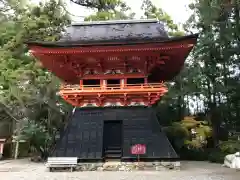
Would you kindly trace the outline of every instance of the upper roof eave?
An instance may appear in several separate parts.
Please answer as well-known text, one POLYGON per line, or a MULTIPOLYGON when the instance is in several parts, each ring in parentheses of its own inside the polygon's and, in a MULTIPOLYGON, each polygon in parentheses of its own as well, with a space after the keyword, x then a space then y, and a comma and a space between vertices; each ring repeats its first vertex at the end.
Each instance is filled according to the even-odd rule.
POLYGON ((152 38, 144 38, 128 39, 108 40, 94 41, 96 40, 86 41, 80 41, 58 42, 53 42, 35 41, 28 41, 25 43, 29 46, 39 46, 48 48, 75 47, 97 46, 108 46, 127 45, 141 44, 156 43, 162 43, 175 42, 187 40, 192 39, 198 40, 197 39, 199 35, 197 32, 197 34, 193 34, 179 37, 174 37, 170 38, 162 39, 162 36, 160 39, 152 38))

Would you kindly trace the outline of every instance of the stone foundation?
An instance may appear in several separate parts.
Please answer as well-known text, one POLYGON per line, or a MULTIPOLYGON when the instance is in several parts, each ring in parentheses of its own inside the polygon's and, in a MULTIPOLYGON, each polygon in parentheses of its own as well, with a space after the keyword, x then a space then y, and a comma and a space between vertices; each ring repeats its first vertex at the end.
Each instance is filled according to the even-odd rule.
POLYGON ((176 170, 180 170, 180 162, 108 162, 104 163, 79 163, 76 169, 78 171, 157 171, 176 170))

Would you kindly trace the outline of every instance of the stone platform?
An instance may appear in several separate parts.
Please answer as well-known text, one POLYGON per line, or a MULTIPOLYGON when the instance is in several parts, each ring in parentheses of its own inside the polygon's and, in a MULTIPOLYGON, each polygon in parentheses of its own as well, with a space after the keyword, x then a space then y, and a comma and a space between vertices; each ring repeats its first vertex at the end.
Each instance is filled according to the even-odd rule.
POLYGON ((76 171, 157 171, 176 170, 180 170, 180 162, 117 162, 111 161, 113 162, 97 163, 79 163, 76 169, 76 171))

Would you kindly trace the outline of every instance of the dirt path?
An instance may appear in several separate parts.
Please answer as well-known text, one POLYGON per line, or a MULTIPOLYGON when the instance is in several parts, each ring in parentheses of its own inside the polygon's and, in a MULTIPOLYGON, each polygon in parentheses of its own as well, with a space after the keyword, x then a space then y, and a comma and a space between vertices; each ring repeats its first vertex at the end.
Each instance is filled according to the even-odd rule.
POLYGON ((18 160, 16 161, 0 161, 0 174, 1 180, 240 180, 240 171, 238 171, 222 167, 218 164, 213 164, 206 162, 191 162, 187 161, 182 163, 182 171, 155 171, 149 172, 145 171, 131 172, 72 172, 74 173, 66 172, 54 172, 52 173, 48 172, 43 164, 31 163, 27 160, 18 160))

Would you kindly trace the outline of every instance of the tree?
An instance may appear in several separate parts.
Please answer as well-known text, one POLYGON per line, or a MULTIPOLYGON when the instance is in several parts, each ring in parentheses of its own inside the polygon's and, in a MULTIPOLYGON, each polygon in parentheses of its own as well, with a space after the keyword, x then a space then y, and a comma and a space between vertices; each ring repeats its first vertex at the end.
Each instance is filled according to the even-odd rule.
MULTIPOLYGON (((167 84, 169 91, 158 104, 158 111, 160 115, 161 119, 165 119, 165 121, 166 125, 172 122, 173 119, 177 120, 181 120, 186 113, 186 109, 185 107, 186 105, 184 99, 187 92, 183 90, 187 88, 186 82, 184 82, 184 80, 188 74, 188 70, 186 66, 179 76, 175 78, 172 82, 168 83, 167 84), (162 117, 162 112, 164 111, 166 112, 166 116, 162 117)), ((178 25, 174 23, 171 17, 161 8, 154 5, 151 0, 143 0, 143 2, 141 8, 144 12, 144 16, 141 18, 152 19, 150 18, 158 19, 164 25, 165 29, 170 37, 182 36, 186 33, 182 31, 181 31, 178 25)))
MULTIPOLYGON (((4 22, 4 26, 1 26, 0 30, 1 38, 0 44, 1 48, 0 55, 1 62, 0 69, 0 88, 1 86, 0 102, 5 108, 15 119, 16 135, 19 135, 25 127, 25 120, 36 123, 36 126, 31 127, 43 127, 52 135, 56 132, 57 128, 61 127, 61 122, 64 118, 65 114, 69 111, 69 106, 67 106, 63 100, 56 96, 58 89, 59 80, 45 70, 39 67, 39 63, 31 56, 29 55, 27 47, 24 43, 29 40, 54 41, 58 40, 66 25, 71 21, 62 7, 61 1, 51 0, 45 3, 41 3, 37 6, 33 6, 26 2, 26 6, 22 6, 16 5, 18 1, 11 0, 13 1, 4 1, 9 8, 9 11, 0 11, 4 14, 8 21, 4 22)), ((36 129, 32 129, 33 133, 36 129)))
POLYGON ((216 1, 207 0, 201 1, 195 0, 189 7, 195 12, 189 19, 186 27, 198 29, 201 34, 196 48, 193 54, 194 58, 193 64, 201 64, 200 73, 202 81, 201 84, 201 94, 205 97, 206 112, 210 117, 214 132, 215 145, 217 146, 220 134, 219 132, 220 127, 223 122, 227 124, 228 128, 235 128, 239 121, 239 103, 240 101, 239 96, 234 96, 239 88, 239 71, 237 67, 239 67, 239 51, 235 51, 240 47, 238 42, 236 40, 236 36, 239 36, 239 30, 237 33, 237 28, 239 28, 239 1, 230 1, 232 2, 222 0, 216 1))
POLYGON ((157 19, 163 23, 165 28, 169 35, 170 36, 180 36, 184 35, 184 32, 179 30, 179 29, 178 25, 174 23, 171 17, 161 8, 157 7, 153 4, 151 0, 143 0, 143 2, 141 6, 141 8, 144 12, 144 16, 141 18, 152 19, 150 18, 157 19))
POLYGON ((71 0, 72 2, 76 2, 75 3, 88 8, 96 9, 98 11, 106 11, 113 10, 113 11, 120 7, 122 8, 126 8, 127 7, 125 2, 124 2, 120 0, 71 0))
POLYGON ((132 13, 130 7, 126 5, 126 3, 121 0, 77 0, 70 0, 80 5, 81 6, 87 7, 92 9, 95 10, 95 13, 89 16, 84 19, 86 21, 97 21, 114 20, 129 19, 133 19, 135 15, 135 13, 132 13))

